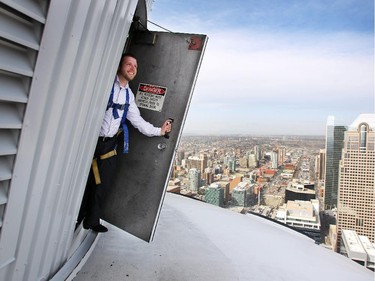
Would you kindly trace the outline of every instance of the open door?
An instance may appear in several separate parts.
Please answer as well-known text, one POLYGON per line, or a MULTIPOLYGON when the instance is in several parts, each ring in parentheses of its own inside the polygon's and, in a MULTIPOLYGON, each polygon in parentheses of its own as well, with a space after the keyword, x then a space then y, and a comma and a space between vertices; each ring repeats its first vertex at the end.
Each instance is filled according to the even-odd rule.
POLYGON ((144 31, 136 33, 127 50, 138 58, 138 73, 136 77, 130 84, 143 118, 156 126, 160 126, 168 118, 173 118, 174 120, 169 138, 159 137, 148 138, 129 125, 129 153, 124 155, 119 147, 118 168, 114 184, 109 192, 104 205, 104 220, 146 241, 151 241, 154 233, 166 190, 177 146, 180 138, 205 48, 207 40, 207 35, 157 32, 144 31))

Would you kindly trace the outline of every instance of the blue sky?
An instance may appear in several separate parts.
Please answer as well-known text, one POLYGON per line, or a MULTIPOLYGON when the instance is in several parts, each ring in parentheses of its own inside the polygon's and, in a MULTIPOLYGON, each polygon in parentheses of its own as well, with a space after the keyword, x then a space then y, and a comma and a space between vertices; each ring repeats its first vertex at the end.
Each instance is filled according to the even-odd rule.
MULTIPOLYGON (((311 135, 325 135, 325 128, 328 116, 333 115, 339 124, 349 125, 360 113, 374 113, 374 0, 313 0, 297 1, 289 0, 205 1, 155 0, 148 19, 174 32, 205 34, 209 37, 207 46, 184 129, 184 134, 237 134, 288 135, 292 134, 311 135)), ((161 30, 149 23, 149 30, 161 30)))

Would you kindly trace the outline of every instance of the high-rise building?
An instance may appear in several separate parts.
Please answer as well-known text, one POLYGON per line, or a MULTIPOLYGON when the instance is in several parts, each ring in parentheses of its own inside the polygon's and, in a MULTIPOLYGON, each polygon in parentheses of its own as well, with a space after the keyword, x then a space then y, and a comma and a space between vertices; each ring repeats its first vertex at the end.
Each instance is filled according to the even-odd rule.
POLYGON ((199 185, 200 185, 201 175, 199 170, 195 168, 191 168, 189 171, 189 189, 191 192, 198 193, 199 185))
POLYGON ((195 168, 200 171, 200 174, 203 175, 205 168, 207 168, 208 157, 207 154, 202 153, 198 156, 192 156, 188 157, 187 162, 187 167, 190 171, 191 168, 195 168))
POLYGON ((225 206, 224 205, 224 189, 222 188, 217 184, 214 183, 207 187, 207 188, 205 192, 205 200, 207 203, 221 207, 225 206))
POLYGON ((236 206, 247 207, 248 205, 247 200, 248 202, 248 198, 251 194, 250 193, 250 184, 247 182, 241 182, 233 189, 231 199, 232 197, 232 205, 236 206))
MULTIPOLYGON (((319 201, 320 200, 325 197, 324 196, 325 186, 324 188, 325 179, 326 153, 325 149, 320 149, 319 153, 316 157, 315 164, 315 175, 318 180, 317 181, 317 185, 319 197, 319 201)), ((322 205, 323 207, 323 202, 321 201, 322 205)))
POLYGON ((244 156, 246 157, 240 157, 238 161, 239 162, 239 166, 242 168, 248 168, 248 157, 244 156))
POLYGON ((374 183, 375 173, 375 152, 374 148, 375 144, 375 114, 361 114, 351 125, 345 134, 344 145, 342 152, 342 158, 340 162, 340 170, 338 196, 337 219, 338 238, 339 244, 342 230, 354 230, 358 235, 367 236, 373 244, 374 243, 375 217, 375 187, 374 183))
POLYGON ((285 160, 286 150, 285 146, 280 146, 278 149, 277 153, 278 155, 278 165, 281 166, 284 162, 285 160))
POLYGON ((213 184, 215 184, 222 188, 224 193, 223 194, 224 201, 224 205, 227 205, 230 197, 230 185, 229 181, 217 181, 213 184))
POLYGON ((335 125, 334 116, 329 116, 327 121, 326 132, 326 154, 325 177, 324 206, 325 209, 331 209, 337 206, 338 181, 339 171, 339 163, 340 163, 344 137, 344 133, 346 130, 346 126, 339 126, 335 125))
POLYGON ((185 151, 183 150, 179 150, 176 154, 176 161, 178 165, 180 165, 182 161, 185 157, 185 151))
POLYGON ((256 168, 258 166, 256 156, 254 153, 250 153, 252 154, 248 154, 248 167, 251 168, 256 168))
POLYGON ((213 183, 214 179, 214 175, 213 170, 212 168, 205 168, 203 179, 205 180, 205 184, 207 185, 211 185, 209 184, 213 183))
POLYGON ((278 165, 278 153, 274 151, 272 151, 271 154, 271 166, 273 169, 277 169, 278 165))
POLYGON ((228 165, 228 167, 231 173, 235 172, 236 168, 236 160, 233 156, 230 160, 229 158, 228 165))
POLYGON ((229 173, 231 173, 235 172, 236 166, 236 159, 235 155, 228 155, 224 157, 224 163, 227 167, 229 171, 229 173))
POLYGON ((260 145, 255 145, 254 148, 254 153, 256 157, 257 162, 258 161, 262 158, 262 154, 261 147, 260 145))
POLYGON ((318 179, 320 180, 324 180, 325 178, 325 169, 326 157, 326 153, 325 149, 321 149, 319 153, 319 157, 317 163, 318 166, 316 170, 318 173, 318 179))

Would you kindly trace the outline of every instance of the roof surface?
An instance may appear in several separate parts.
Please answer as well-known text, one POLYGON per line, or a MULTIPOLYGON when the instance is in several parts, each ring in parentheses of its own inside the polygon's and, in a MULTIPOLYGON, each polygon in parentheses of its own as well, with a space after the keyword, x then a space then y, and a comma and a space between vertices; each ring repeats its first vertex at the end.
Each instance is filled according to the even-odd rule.
POLYGON ((241 214, 205 203, 167 192, 153 242, 147 243, 109 224, 109 233, 100 234, 96 246, 91 255, 74 280, 135 280, 190 281, 211 280, 220 281, 247 280, 266 281, 285 280, 289 281, 318 280, 332 280, 349 281, 374 280, 374 273, 343 256, 315 244, 313 240, 288 228, 258 216, 241 214))
POLYGON ((353 122, 350 126, 350 130, 355 130, 357 129, 359 124, 363 122, 367 123, 373 131, 375 128, 375 114, 373 113, 369 113, 367 114, 360 114, 353 122))

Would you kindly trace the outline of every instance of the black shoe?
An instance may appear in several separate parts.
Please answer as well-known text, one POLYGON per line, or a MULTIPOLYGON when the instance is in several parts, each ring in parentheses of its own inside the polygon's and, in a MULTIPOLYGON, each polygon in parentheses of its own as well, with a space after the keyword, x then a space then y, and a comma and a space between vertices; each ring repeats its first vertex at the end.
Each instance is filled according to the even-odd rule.
POLYGON ((90 229, 94 231, 94 232, 103 233, 109 231, 107 230, 109 229, 104 226, 100 224, 96 225, 88 225, 84 223, 83 226, 86 229, 90 229))

